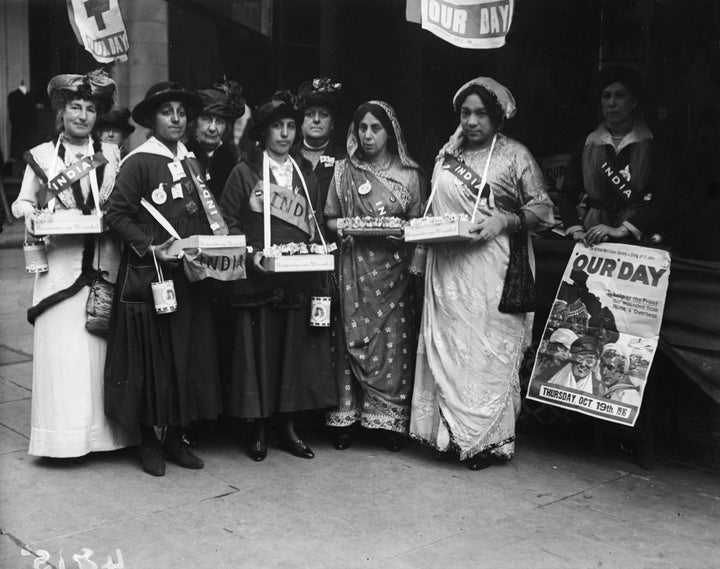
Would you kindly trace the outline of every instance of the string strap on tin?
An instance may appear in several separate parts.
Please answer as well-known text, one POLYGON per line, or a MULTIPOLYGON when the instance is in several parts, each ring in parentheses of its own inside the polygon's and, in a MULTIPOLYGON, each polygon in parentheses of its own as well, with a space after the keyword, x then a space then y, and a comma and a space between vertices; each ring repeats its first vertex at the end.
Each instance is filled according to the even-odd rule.
POLYGON ((164 282, 164 278, 160 265, 157 260, 155 253, 154 247, 152 247, 151 250, 155 267, 158 275, 159 281, 160 282, 164 282))

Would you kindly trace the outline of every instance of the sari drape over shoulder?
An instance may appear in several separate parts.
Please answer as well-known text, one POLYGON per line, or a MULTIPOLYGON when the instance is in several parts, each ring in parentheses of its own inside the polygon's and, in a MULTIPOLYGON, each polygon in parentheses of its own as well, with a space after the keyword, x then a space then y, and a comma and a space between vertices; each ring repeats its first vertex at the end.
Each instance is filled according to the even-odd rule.
MULTIPOLYGON (((455 242, 429 246, 426 272, 425 297, 418 349, 410 431, 411 435, 441 450, 456 449, 462 459, 487 451, 509 459, 514 452, 515 421, 520 409, 520 390, 518 372, 523 350, 529 344, 533 314, 503 314, 498 309, 509 259, 509 236, 504 232, 486 243, 455 242)), ((545 191, 541 172, 526 147, 511 139, 498 134, 487 177, 498 210, 531 212, 545 224, 552 223, 552 205, 545 191)), ((476 202, 477 193, 443 168, 439 158, 433 177, 433 187, 437 187, 432 206, 433 215, 472 213, 476 202)), ((487 149, 474 152, 461 152, 460 156, 475 172, 482 172, 489 154, 487 149)), ((494 211, 482 206, 478 213, 478 219, 488 218, 494 211)), ((535 265, 531 249, 531 265, 535 265)))

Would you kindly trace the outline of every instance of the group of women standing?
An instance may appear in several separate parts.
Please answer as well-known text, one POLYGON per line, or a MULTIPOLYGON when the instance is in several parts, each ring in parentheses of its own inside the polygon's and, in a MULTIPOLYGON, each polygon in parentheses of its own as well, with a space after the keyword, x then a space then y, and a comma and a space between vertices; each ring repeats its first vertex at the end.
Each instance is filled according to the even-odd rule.
POLYGON ((190 469, 204 466, 187 443, 183 429, 192 421, 225 415, 251 421, 250 456, 260 462, 267 454, 267 425, 276 423, 281 446, 298 457, 313 458, 314 453, 296 431, 295 418, 300 411, 323 410, 337 449, 349 448, 360 426, 381 431, 386 448, 397 452, 407 434, 435 448, 437 458, 456 456, 475 470, 512 456, 515 419, 520 407, 518 367, 529 336, 532 314, 498 311, 515 232, 551 223, 551 207, 539 168, 524 146, 498 132, 515 111, 510 91, 490 78, 477 78, 462 87, 452 101, 461 126, 435 162, 430 207, 423 172, 409 154, 395 110, 384 101, 369 101, 359 106, 348 130, 345 157, 328 145, 339 85, 318 79, 303 88, 300 106, 289 92, 278 92, 257 108, 251 133, 258 148, 232 170, 222 191, 221 211, 230 233, 243 233, 254 252, 247 257, 247 279, 226 284, 221 295, 231 340, 229 349, 219 351, 211 301, 217 294, 205 281, 189 282, 170 246, 175 238, 216 232, 218 227, 187 164, 192 159, 182 141, 188 123, 202 111, 202 99, 174 82, 153 85, 131 114, 135 122, 149 129, 152 136, 124 159, 119 169, 114 149, 93 146, 90 135, 98 105, 111 103, 115 85, 107 76, 101 89, 87 77, 74 76, 70 81, 53 80, 48 88, 64 125, 58 140, 34 149, 37 164, 28 170, 14 211, 30 222, 41 211, 102 211, 111 231, 100 236, 45 237, 50 270, 36 278, 34 308, 50 303, 36 318, 31 455, 68 457, 140 443, 140 462, 149 475, 164 475, 166 458, 190 469), (425 215, 470 214, 473 240, 428 246, 425 285, 408 271, 415 248, 401 238, 346 236, 339 218, 374 217, 416 218, 425 215), (336 273, 271 273, 265 268, 266 245, 323 243, 334 238, 340 247, 336 273), (88 286, 67 287, 80 275, 95 270, 118 271, 108 344, 83 330, 88 286), (42 201, 45 188, 63 167, 91 152, 107 156, 103 171, 85 177, 73 186, 74 202, 42 201), (174 284, 178 310, 157 316, 150 288, 160 269, 174 284), (491 195, 474 214, 479 189, 459 181, 446 167, 450 157, 483 174, 483 193, 491 195), (311 296, 321 294, 336 296, 331 328, 310 327, 311 296), (70 376, 87 400, 82 414, 73 399, 73 419, 82 423, 70 442, 63 400, 70 376), (101 188, 99 205, 88 198, 95 176, 101 188), (61 290, 67 292, 54 303, 46 302, 61 290))

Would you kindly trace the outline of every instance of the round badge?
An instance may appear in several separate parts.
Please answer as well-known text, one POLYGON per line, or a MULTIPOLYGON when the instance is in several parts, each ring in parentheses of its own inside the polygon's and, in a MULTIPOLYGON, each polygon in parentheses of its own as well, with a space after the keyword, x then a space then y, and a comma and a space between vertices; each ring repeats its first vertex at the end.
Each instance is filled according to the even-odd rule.
POLYGON ((364 195, 368 194, 371 190, 372 186, 369 181, 366 181, 358 187, 358 190, 359 194, 364 195))
POLYGON ((160 205, 165 203, 167 199, 167 193, 161 186, 152 191, 151 197, 154 203, 160 205))

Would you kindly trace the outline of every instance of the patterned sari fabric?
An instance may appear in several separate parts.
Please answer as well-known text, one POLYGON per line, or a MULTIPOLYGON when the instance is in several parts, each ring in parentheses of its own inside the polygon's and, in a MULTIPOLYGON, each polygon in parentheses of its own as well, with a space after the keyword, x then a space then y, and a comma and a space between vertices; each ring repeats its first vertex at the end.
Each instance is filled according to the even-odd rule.
MULTIPOLYGON (((406 433, 408 428, 417 335, 414 285, 408 272, 412 249, 403 242, 374 237, 357 239, 343 245, 340 258, 339 279, 341 314, 334 321, 333 361, 340 386, 340 406, 326 415, 330 426, 347 426, 359 421, 365 427, 406 433)), ((378 217, 389 216, 408 218, 421 216, 421 174, 418 167, 408 156, 392 108, 385 109, 395 128, 399 156, 393 156, 389 168, 377 173, 356 157, 357 141, 351 132, 348 142, 349 159, 337 163, 324 214, 330 218, 364 216, 378 217), (357 190, 364 184, 363 194, 357 190)))
MULTIPOLYGON (((457 450, 462 460, 488 450, 498 457, 509 459, 514 453, 515 421, 520 409, 520 391, 518 371, 524 349, 530 341, 532 314, 503 314, 498 309, 509 259, 509 236, 503 233, 488 243, 448 243, 429 246, 425 288, 425 298, 418 349, 410 431, 411 435, 441 450, 457 450)), ((544 225, 552 223, 552 205, 544 189, 542 174, 526 148, 514 140, 498 135, 488 172, 488 181, 498 209, 508 211, 518 208, 535 214, 544 225)), ((437 188, 432 204, 432 215, 452 213, 472 213, 478 195, 443 168, 439 159, 433 175, 433 186, 437 188)), ((461 152, 461 158, 476 172, 483 172, 489 151, 461 152)), ((478 220, 493 215, 491 210, 480 207, 478 220)))

